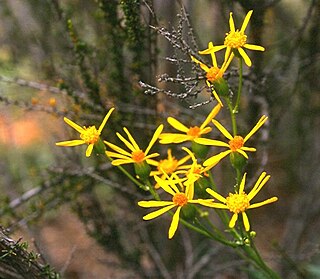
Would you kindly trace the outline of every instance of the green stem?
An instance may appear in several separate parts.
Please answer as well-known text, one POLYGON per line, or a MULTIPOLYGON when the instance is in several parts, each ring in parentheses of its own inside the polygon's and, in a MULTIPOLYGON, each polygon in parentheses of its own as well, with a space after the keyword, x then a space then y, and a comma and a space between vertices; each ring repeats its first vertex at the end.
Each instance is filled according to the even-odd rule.
POLYGON ((232 124, 233 136, 236 136, 237 134, 237 127, 235 113, 233 108, 232 103, 229 97, 226 97, 225 99, 229 110, 232 124))
MULTIPOLYGON (((149 190, 151 187, 145 185, 140 182, 135 178, 126 170, 120 165, 115 166, 125 175, 135 184, 140 188, 145 191, 149 191, 149 190)), ((108 156, 106 154, 107 159, 111 162, 112 162, 112 159, 108 156)))
POLYGON ((245 245, 243 246, 242 247, 247 256, 254 262, 257 267, 261 270, 271 279, 280 279, 281 277, 274 271, 269 267, 267 265, 261 257, 259 253, 254 244, 253 240, 250 237, 250 246, 245 245))
POLYGON ((243 77, 243 72, 242 59, 240 56, 239 61, 239 79, 238 86, 237 97, 235 105, 233 109, 233 114, 238 113, 238 111, 240 100, 241 95, 242 91, 243 77))

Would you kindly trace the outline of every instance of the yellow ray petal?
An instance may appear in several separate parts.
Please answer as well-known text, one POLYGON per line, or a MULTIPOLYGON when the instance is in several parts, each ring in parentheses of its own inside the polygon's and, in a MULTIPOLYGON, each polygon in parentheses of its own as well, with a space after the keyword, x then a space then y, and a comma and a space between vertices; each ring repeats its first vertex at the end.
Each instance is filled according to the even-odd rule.
POLYGON ((200 67, 206 72, 210 71, 209 70, 209 67, 197 59, 195 57, 191 56, 192 61, 198 64, 199 64, 200 67))
POLYGON ((168 236, 170 240, 174 235, 178 227, 179 220, 179 216, 181 208, 182 207, 178 207, 175 213, 174 213, 172 221, 170 226, 168 236))
POLYGON ((134 161, 130 158, 126 158, 128 159, 116 159, 111 162, 112 165, 117 166, 125 164, 129 164, 134 163, 136 162, 134 161))
POLYGON ((150 220, 155 218, 161 215, 175 207, 176 205, 172 204, 174 205, 170 205, 155 211, 148 214, 143 217, 144 220, 150 220))
POLYGON ((152 138, 148 146, 145 151, 145 155, 147 155, 154 144, 158 139, 163 129, 164 125, 162 124, 160 124, 154 133, 152 138))
POLYGON ((139 200, 138 205, 145 208, 157 207, 161 207, 171 205, 173 205, 173 202, 171 201, 140 201, 139 200))
POLYGON ((131 144, 133 143, 131 143, 126 139, 119 133, 117 132, 116 134, 121 141, 126 145, 129 150, 133 152, 138 150, 140 149, 135 149, 135 147, 131 144))
POLYGON ((211 90, 211 92, 216 100, 221 106, 222 108, 223 106, 223 104, 219 96, 215 90, 213 85, 211 85, 207 80, 206 82, 208 86, 211 90))
POLYGON ((222 124, 220 124, 217 120, 213 119, 212 121, 213 123, 219 130, 227 139, 232 140, 233 138, 233 136, 226 130, 227 129, 223 127, 222 124))
POLYGON ((207 188, 206 191, 208 193, 212 196, 220 201, 224 204, 226 203, 226 199, 222 196, 210 188, 207 188))
POLYGON ((71 141, 67 141, 57 142, 56 145, 59 146, 66 146, 70 147, 71 146, 75 146, 84 144, 86 143, 82 140, 69 140, 71 141))
POLYGON ((244 60, 245 64, 249 67, 251 67, 252 63, 251 60, 244 50, 240 47, 238 48, 237 48, 241 56, 244 60))
POLYGON ((238 218, 238 214, 234 213, 230 220, 229 224, 229 228, 234 228, 236 222, 238 218))
POLYGON ((252 135, 258 131, 261 126, 265 123, 268 118, 267 116, 263 115, 259 120, 257 123, 251 130, 244 139, 244 142, 246 142, 252 135))
POLYGON ((90 157, 91 154, 94 146, 94 144, 89 144, 86 150, 86 157, 90 157))
POLYGON ((236 153, 237 151, 239 153, 247 159, 249 158, 245 151, 244 151, 241 149, 237 149, 236 153))
POLYGON ((179 131, 187 133, 189 130, 190 129, 186 127, 186 126, 176 119, 172 117, 168 117, 167 120, 167 121, 171 126, 177 130, 179 130, 179 131))
POLYGON ((250 20, 251 16, 253 12, 253 10, 250 10, 247 14, 243 22, 242 26, 240 30, 240 32, 244 32, 247 27, 248 24, 250 20))
POLYGON ((114 110, 116 108, 111 108, 108 112, 104 119, 103 120, 100 126, 99 127, 98 131, 99 133, 100 134, 105 125, 111 114, 114 110))
POLYGON ((223 152, 222 152, 207 159, 203 164, 205 167, 208 166, 212 167, 216 165, 221 160, 233 151, 229 150, 228 150, 223 152))
MULTIPOLYGON (((232 61, 234 57, 234 53, 232 51, 230 55, 229 53, 228 57, 225 56, 225 59, 222 66, 221 65, 221 70, 223 74, 227 69, 232 61)), ((230 48, 229 49, 230 51, 230 48)))
POLYGON ((244 173, 244 174, 239 187, 239 193, 242 194, 240 193, 244 192, 244 190, 246 178, 247 173, 244 173))
POLYGON ((203 54, 211 54, 212 52, 216 52, 221 50, 225 48, 227 46, 223 45, 219 45, 221 46, 214 46, 213 48, 204 50, 202 51, 197 52, 202 55, 203 54))
MULTIPOLYGON (((215 67, 219 67, 218 66, 216 58, 215 52, 210 52, 211 57, 213 66, 215 67)), ((208 45, 208 49, 213 49, 213 47, 214 47, 212 42, 209 42, 208 45)))
POLYGON ((232 14, 232 12, 230 12, 229 23, 230 31, 233 32, 235 31, 235 26, 232 14))
POLYGON ((154 178, 157 183, 162 189, 171 195, 173 196, 177 193, 168 185, 168 181, 162 179, 157 176, 154 177, 154 178))
POLYGON ((221 105, 219 104, 217 104, 211 111, 205 120, 200 127, 201 130, 205 128, 211 121, 219 112, 221 108, 221 105))
POLYGON ((265 51, 265 48, 261 46, 252 44, 246 44, 242 47, 249 49, 250 50, 261 51, 265 51))
POLYGON ((115 145, 110 142, 106 141, 104 141, 105 144, 115 151, 126 156, 131 157, 132 155, 132 154, 121 148, 115 145))
POLYGON ((245 151, 254 152, 256 151, 256 148, 250 147, 241 147, 241 150, 245 151))
MULTIPOLYGON (((128 138, 130 142, 134 149, 134 150, 131 151, 140 150, 140 148, 133 137, 132 136, 131 134, 125 126, 123 129, 127 135, 128 138)), ((130 149, 128 145, 127 145, 129 149, 130 149)))
POLYGON ((229 144, 226 143, 222 141, 218 140, 209 139, 205 138, 198 138, 194 139, 195 142, 203 145, 217 146, 226 147, 230 148, 229 147, 229 144))
POLYGON ((224 61, 228 61, 229 58, 232 54, 232 48, 230 47, 226 47, 225 56, 224 57, 224 61))
POLYGON ((273 197, 271 198, 270 198, 264 201, 257 203, 251 204, 249 207, 249 209, 260 207, 264 205, 272 203, 277 201, 278 199, 277 197, 273 197))
POLYGON ((151 154, 150 154, 146 156, 145 155, 145 160, 147 160, 147 161, 152 158, 157 157, 161 154, 157 153, 153 153, 151 154))
POLYGON ((268 176, 265 176, 259 184, 256 183, 255 185, 248 195, 249 200, 253 199, 262 188, 267 182, 270 178, 270 175, 266 175, 268 176))
POLYGON ((159 142, 162 144, 179 143, 185 142, 186 141, 194 139, 192 137, 192 136, 182 134, 170 133, 164 133, 159 136, 160 140, 159 142))
POLYGON ((126 159, 131 158, 131 156, 129 156, 118 153, 110 151, 106 151, 106 155, 111 158, 126 159))
POLYGON ((81 134, 85 132, 84 128, 80 126, 66 117, 64 117, 64 121, 70 126, 73 128, 81 134))
POLYGON ((244 226, 246 231, 249 231, 250 229, 250 225, 248 217, 246 213, 244 212, 242 212, 242 217, 244 226))

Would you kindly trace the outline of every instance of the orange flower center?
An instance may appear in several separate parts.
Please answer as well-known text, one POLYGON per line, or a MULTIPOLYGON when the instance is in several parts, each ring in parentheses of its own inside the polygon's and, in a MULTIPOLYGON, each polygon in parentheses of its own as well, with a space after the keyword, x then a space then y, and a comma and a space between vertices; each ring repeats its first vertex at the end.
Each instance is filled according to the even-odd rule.
POLYGON ((243 147, 244 143, 244 139, 240 136, 236 136, 231 140, 229 142, 229 146, 232 152, 234 152, 243 147))
POLYGON ((208 81, 213 82, 217 79, 221 77, 221 73, 219 68, 217 67, 211 67, 206 74, 206 77, 208 81))
POLYGON ((224 45, 231 48, 239 48, 243 47, 246 43, 247 37, 243 32, 237 31, 232 31, 228 33, 227 33, 225 38, 224 45))
POLYGON ((137 163, 142 163, 140 162, 144 161, 145 157, 145 155, 143 151, 141 150, 135 150, 137 151, 133 151, 132 154, 132 159, 137 163))
POLYGON ((238 214, 245 211, 250 205, 249 199, 246 193, 242 192, 244 193, 236 194, 229 193, 229 195, 226 199, 226 204, 230 211, 231 212, 238 214))
POLYGON ((170 174, 174 172, 177 169, 178 165, 178 160, 173 157, 170 159, 166 159, 160 160, 159 165, 157 167, 159 171, 163 171, 168 174, 170 174))
POLYGON ((94 144, 98 141, 100 134, 97 130, 95 126, 91 126, 87 128, 85 127, 84 126, 84 131, 81 135, 80 133, 80 137, 85 143, 90 144, 94 144))
POLYGON ((197 126, 193 126, 195 127, 190 127, 188 133, 187 131, 187 135, 192 136, 194 138, 199 137, 200 135, 201 129, 197 126))
POLYGON ((172 200, 175 205, 179 206, 183 206, 187 204, 188 203, 188 199, 184 193, 177 193, 173 196, 172 200))

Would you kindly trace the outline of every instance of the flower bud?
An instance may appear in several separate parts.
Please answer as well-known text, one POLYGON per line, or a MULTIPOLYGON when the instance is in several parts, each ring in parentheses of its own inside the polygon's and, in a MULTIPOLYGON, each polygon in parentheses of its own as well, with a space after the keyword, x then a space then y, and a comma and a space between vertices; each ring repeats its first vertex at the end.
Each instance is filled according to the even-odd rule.
POLYGON ((217 79, 212 83, 214 89, 219 96, 224 96, 222 97, 228 96, 229 92, 229 88, 228 84, 224 78, 222 77, 221 77, 217 79))
POLYGON ((139 163, 134 163, 134 167, 135 171, 137 177, 143 181, 146 181, 149 177, 151 171, 151 167, 149 165, 146 161, 143 161, 139 163))
POLYGON ((207 155, 209 150, 209 146, 204 145, 196 143, 197 142, 193 141, 192 142, 191 148, 193 152, 196 156, 198 158, 202 159, 206 158, 207 155))
POLYGON ((233 167, 238 170, 241 171, 243 170, 247 163, 247 159, 242 155, 237 152, 232 152, 230 155, 230 160, 233 167))
POLYGON ((106 148, 102 140, 101 139, 100 137, 97 142, 94 145, 94 150, 96 154, 103 154, 104 156, 106 149, 106 148))

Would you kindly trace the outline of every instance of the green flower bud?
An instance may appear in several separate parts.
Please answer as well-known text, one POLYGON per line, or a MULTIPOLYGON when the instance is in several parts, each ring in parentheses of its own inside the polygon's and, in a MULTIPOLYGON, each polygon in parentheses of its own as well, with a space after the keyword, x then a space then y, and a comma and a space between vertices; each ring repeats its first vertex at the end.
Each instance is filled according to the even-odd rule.
POLYGON ((193 152, 196 156, 198 158, 202 159, 206 158, 207 155, 209 150, 209 146, 204 145, 196 143, 197 142, 192 141, 192 143, 191 148, 193 152))
POLYGON ((230 153, 230 160, 233 167, 238 170, 242 172, 247 163, 247 159, 242 155, 237 152, 234 152, 230 153))
POLYGON ((97 142, 94 145, 94 149, 97 155, 98 154, 105 154, 106 149, 105 145, 101 139, 99 138, 97 142))
POLYGON ((224 78, 222 77, 221 77, 217 79, 212 83, 214 89, 219 96, 223 96, 224 97, 229 95, 229 88, 228 84, 224 78))
POLYGON ((139 163, 134 163, 134 167, 136 176, 143 181, 146 181, 149 177, 151 171, 151 167, 149 165, 146 161, 143 161, 139 163))

